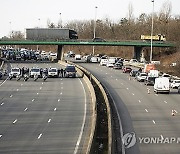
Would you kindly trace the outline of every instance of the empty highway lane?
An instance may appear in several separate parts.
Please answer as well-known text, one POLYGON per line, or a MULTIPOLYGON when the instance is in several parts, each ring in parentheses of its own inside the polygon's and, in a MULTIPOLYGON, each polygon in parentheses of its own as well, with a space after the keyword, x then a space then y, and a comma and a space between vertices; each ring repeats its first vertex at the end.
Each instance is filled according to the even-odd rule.
MULTIPOLYGON (((51 154, 56 153, 65 154, 82 153, 86 145, 87 136, 89 129, 89 123, 91 114, 89 94, 87 88, 84 84, 82 79, 78 78, 49 78, 44 82, 40 77, 36 82, 31 79, 25 82, 23 80, 17 81, 14 79, 2 82, 0 88, 0 153, 26 154, 39 153, 46 153, 51 154)), ((29 68, 35 66, 46 68, 47 67, 62 67, 57 64, 17 64, 13 63, 11 67, 21 67, 25 66, 29 68)))

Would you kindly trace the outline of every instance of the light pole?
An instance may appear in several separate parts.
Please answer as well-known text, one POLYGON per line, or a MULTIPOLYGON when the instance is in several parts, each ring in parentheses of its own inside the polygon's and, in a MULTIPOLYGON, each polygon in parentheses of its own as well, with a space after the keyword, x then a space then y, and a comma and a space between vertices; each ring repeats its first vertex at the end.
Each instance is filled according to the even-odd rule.
POLYGON ((59 28, 62 28, 62 22, 61 13, 59 13, 60 17, 59 26, 59 28))
POLYGON ((40 18, 38 18, 38 24, 37 28, 40 28, 40 18))
MULTIPOLYGON (((96 36, 96 22, 97 12, 97 8, 99 7, 95 6, 95 14, 94 25, 93 36, 94 40, 96 36)), ((93 56, 95 52, 95 47, 93 45, 93 56)))
POLYGON ((151 31, 151 47, 150 58, 150 62, 152 62, 153 48, 153 44, 152 46, 153 42, 153 32, 154 20, 153 22, 154 14, 154 0, 151 0, 151 1, 153 4, 152 16, 152 20, 151 31))

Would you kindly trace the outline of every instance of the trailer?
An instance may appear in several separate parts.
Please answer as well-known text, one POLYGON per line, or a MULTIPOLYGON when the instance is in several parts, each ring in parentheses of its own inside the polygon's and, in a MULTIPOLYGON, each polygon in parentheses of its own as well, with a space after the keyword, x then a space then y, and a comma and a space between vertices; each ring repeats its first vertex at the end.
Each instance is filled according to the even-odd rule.
POLYGON ((27 28, 26 31, 26 40, 44 41, 48 40, 51 41, 67 40, 72 39, 78 39, 78 36, 76 31, 70 29, 60 28, 27 28))

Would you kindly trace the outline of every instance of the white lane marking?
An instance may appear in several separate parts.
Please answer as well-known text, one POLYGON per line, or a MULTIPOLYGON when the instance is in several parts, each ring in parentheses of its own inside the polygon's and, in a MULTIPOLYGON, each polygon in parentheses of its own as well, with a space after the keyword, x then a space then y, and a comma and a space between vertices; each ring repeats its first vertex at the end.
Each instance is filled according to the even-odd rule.
POLYGON ((19 91, 19 89, 16 90, 19 91))
POLYGON ((132 95, 135 95, 133 92, 132 95))
POLYGON ((40 139, 42 135, 42 134, 43 133, 39 134, 38 139, 40 139))
POLYGON ((62 82, 61 84, 63 84, 62 82))
POLYGON ((42 89, 42 87, 39 88, 42 89))
POLYGON ((155 125, 157 123, 153 120, 152 120, 155 125))
POLYGON ((16 118, 13 122, 14 125, 17 121, 17 120, 16 118))
POLYGON ((43 81, 42 84, 44 84, 43 81))
POLYGON ((0 134, 0 139, 2 136, 2 134, 0 134))
POLYGON ((158 94, 155 94, 155 96, 158 96, 158 94))
POLYGON ((145 109, 146 112, 149 112, 147 111, 149 110, 145 109))
POLYGON ((62 92, 59 94, 62 95, 62 92))
POLYGON ((116 80, 118 80, 117 78, 116 80))
POLYGON ((87 105, 87 97, 86 99, 87 95, 86 97, 86 92, 83 84, 81 80, 79 79, 80 82, 83 88, 85 99, 84 109, 84 113, 83 120, 80 133, 75 147, 73 154, 77 154, 79 146, 82 136, 85 124, 86 119, 87 105))
POLYGON ((27 111, 28 109, 29 108, 25 108, 24 111, 27 111))
POLYGON ((63 87, 60 88, 63 89, 63 87))
POLYGON ((23 84, 20 85, 23 86, 23 84))
POLYGON ((36 94, 39 95, 39 93, 36 94))
POLYGON ((63 80, 62 78, 61 81, 63 80))
POLYGON ((106 74, 108 74, 107 72, 106 74))
POLYGON ((167 101, 165 101, 163 102, 167 104, 167 101))
POLYGON ((112 75, 111 78, 113 77, 112 75))
POLYGON ((10 95, 10 97, 13 97, 13 95, 10 95))
POLYGON ((5 78, 7 79, 3 81, 0 85, 1 86, 6 82, 8 78, 5 78))
POLYGON ((33 103, 35 99, 32 99, 32 101, 33 103))
POLYGON ((51 121, 51 119, 49 119, 48 122, 49 124, 51 121))
POLYGON ((121 85, 124 85, 122 82, 121 85))
POLYGON ((4 105, 4 101, 3 103, 2 101, 1 106, 4 105))
POLYGON ((138 100, 139 103, 141 103, 141 100, 138 100))
POLYGON ((58 103, 60 100, 61 99, 58 99, 58 103))
POLYGON ((58 108, 54 108, 54 111, 58 110, 56 109, 58 108))
POLYGON ((129 90, 129 88, 125 88, 128 90, 129 90))

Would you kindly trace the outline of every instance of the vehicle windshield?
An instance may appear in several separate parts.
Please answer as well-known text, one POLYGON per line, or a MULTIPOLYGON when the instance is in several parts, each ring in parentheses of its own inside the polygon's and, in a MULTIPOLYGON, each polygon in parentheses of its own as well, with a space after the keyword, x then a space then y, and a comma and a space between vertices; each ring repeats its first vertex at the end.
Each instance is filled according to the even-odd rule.
POLYGON ((49 69, 49 72, 57 72, 57 69, 49 69))
POLYGON ((75 72, 75 67, 73 66, 67 66, 65 70, 68 72, 75 72))
POLYGON ((40 72, 40 69, 31 69, 31 72, 40 72))
POLYGON ((19 69, 13 69, 10 71, 15 72, 19 72, 21 70, 19 69))

